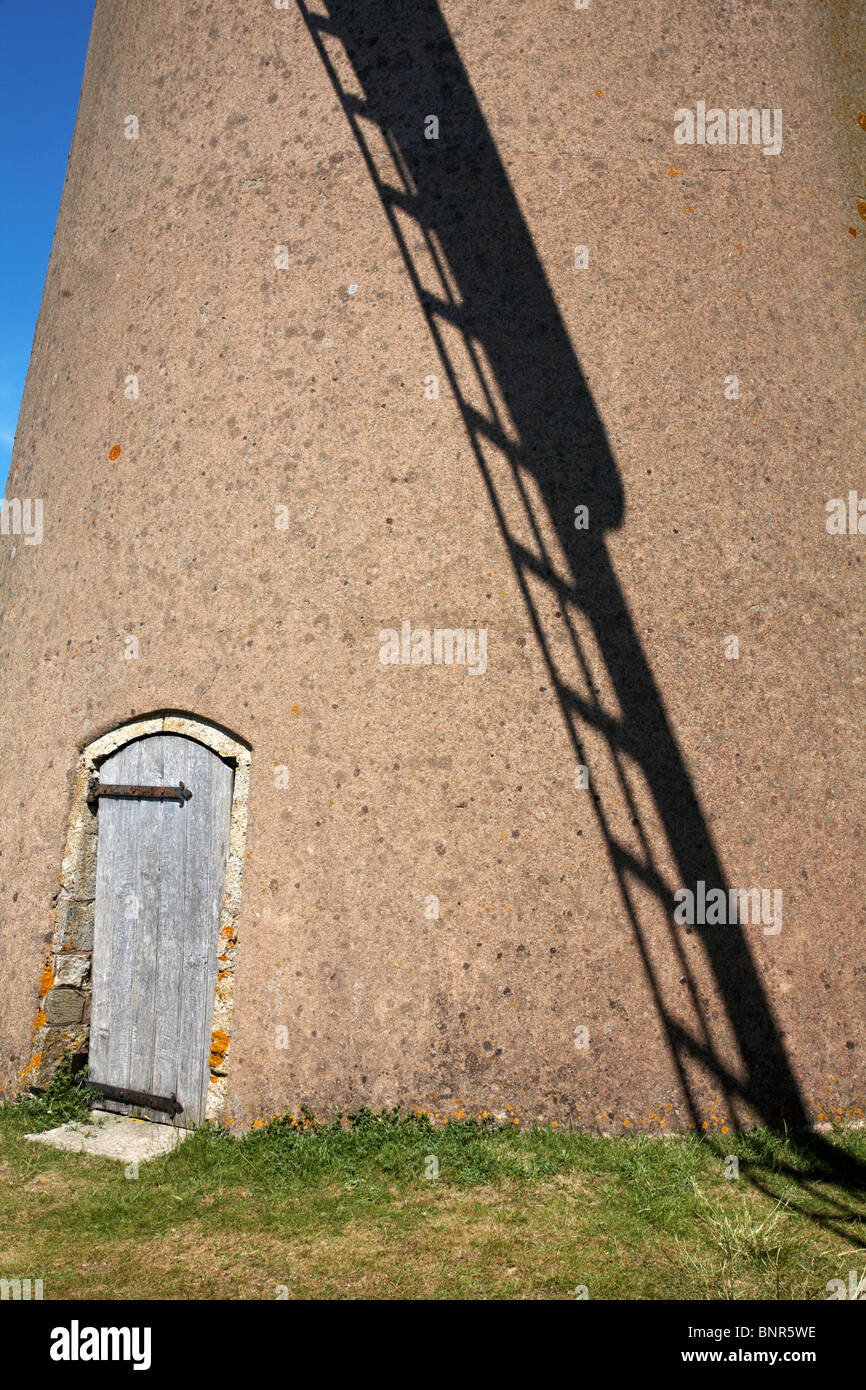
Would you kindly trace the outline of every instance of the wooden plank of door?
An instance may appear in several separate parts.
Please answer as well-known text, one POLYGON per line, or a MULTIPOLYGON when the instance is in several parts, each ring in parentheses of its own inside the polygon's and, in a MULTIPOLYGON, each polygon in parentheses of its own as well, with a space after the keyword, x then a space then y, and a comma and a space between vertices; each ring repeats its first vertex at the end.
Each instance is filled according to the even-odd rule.
MULTIPOLYGON (((156 1040, 152 1089, 154 1094, 175 1095, 181 1104, 185 1104, 178 1090, 178 1080, 181 1069, 181 1015, 187 887, 187 813, 192 801, 207 797, 205 787, 195 785, 190 803, 163 803, 162 852, 162 871, 160 887, 160 915, 163 926, 161 934, 156 1007, 156 1040)), ((181 736, 167 736, 164 748, 163 775, 167 784, 178 785, 181 780, 189 787, 188 751, 192 744, 181 736)), ((182 1114, 166 1121, 184 1127, 195 1120, 185 1110, 182 1114)))
MULTIPOLYGON (((112 800, 108 818, 109 836, 114 840, 113 877, 108 904, 113 920, 111 956, 109 1028, 107 1076, 94 1078, 128 1089, 132 1046, 131 1020, 134 972, 134 946, 140 906, 136 889, 138 845, 137 824, 139 805, 132 801, 112 800)), ((123 747, 105 761, 100 772, 101 779, 121 783, 140 783, 140 744, 133 743, 123 747)), ((98 829, 101 836, 105 826, 104 820, 98 829)))
MULTIPOLYGON (((131 1043, 127 1085, 132 1089, 159 1095, 152 1083, 155 1039, 157 968, 161 944, 160 889, 162 834, 164 803, 142 799, 132 803, 136 843, 135 888, 137 907, 133 945, 133 977, 130 1026, 131 1043)), ((139 741, 139 784, 158 785, 163 783, 164 736, 156 735, 139 741)))

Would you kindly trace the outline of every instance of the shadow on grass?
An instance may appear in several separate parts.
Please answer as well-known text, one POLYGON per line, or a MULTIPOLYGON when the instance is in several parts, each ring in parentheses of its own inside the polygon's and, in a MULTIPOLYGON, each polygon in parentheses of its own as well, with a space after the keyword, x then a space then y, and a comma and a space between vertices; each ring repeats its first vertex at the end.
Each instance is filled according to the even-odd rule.
POLYGON ((723 1146, 716 1135, 700 1140, 722 1165, 732 1155, 738 1159, 740 1176, 765 1197, 781 1203, 786 1211, 800 1215, 853 1244, 857 1250, 866 1248, 866 1131, 837 1129, 831 1139, 814 1132, 787 1131, 771 1129, 741 1131, 723 1146))

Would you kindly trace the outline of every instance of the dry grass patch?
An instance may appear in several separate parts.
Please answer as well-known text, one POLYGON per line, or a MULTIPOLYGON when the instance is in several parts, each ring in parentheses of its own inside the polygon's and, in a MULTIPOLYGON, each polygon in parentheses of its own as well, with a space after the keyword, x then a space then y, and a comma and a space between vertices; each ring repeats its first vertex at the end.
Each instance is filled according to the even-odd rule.
POLYGON ((440 1129, 395 1115, 359 1116, 354 1124, 302 1132, 279 1123, 238 1139, 204 1128, 171 1154, 140 1166, 138 1181, 126 1180, 123 1165, 78 1154, 60 1154, 23 1141, 25 1120, 8 1106, 0 1111, 0 1275, 42 1277, 47 1298, 276 1298, 282 1290, 291 1298, 571 1298, 584 1285, 592 1298, 822 1298, 829 1278, 845 1276, 864 1244, 866 1135, 845 1136, 818 1151, 776 1136, 731 1137, 726 1151, 742 1155, 741 1177, 728 1182, 723 1157, 694 1137, 662 1144, 641 1138, 620 1140, 535 1130, 520 1134, 465 1122, 440 1129), (425 1178, 430 1155, 439 1159, 439 1178, 425 1178))

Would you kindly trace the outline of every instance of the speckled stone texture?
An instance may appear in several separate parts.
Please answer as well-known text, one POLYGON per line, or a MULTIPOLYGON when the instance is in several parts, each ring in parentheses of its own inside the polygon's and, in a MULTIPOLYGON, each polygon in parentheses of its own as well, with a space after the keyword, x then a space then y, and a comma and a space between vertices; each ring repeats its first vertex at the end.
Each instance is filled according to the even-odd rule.
POLYGON ((6 495, 44 500, 43 542, 0 536, 0 805, 0 1085, 12 1092, 28 1068, 80 750, 115 725, 172 709, 220 725, 253 749, 225 1118, 235 1126, 305 1105, 322 1116, 363 1104, 547 1119, 616 1131, 863 1115, 863 578, 866 535, 828 534, 826 502, 866 492, 862 377, 866 148, 863 18, 847 5, 716 0, 575 5, 569 0, 319 0, 333 79, 297 4, 105 0, 97 8, 72 151, 6 495), (675 144, 674 111, 696 105, 782 109, 783 148, 675 144), (674 893, 698 885, 782 890, 782 927, 675 924, 674 893), (380 631, 487 630, 487 666, 381 663, 380 631))

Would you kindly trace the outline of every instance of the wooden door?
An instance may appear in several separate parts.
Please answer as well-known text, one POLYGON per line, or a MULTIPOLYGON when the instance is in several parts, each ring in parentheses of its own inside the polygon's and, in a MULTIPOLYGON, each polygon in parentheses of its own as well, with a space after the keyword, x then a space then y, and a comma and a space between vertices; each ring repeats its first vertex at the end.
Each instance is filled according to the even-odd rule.
POLYGON ((217 965, 220 913, 224 893, 234 770, 210 749, 181 735, 157 734, 129 743, 105 760, 98 771, 100 784, 177 785, 182 781, 192 794, 187 802, 100 797, 98 803, 97 870, 89 1072, 93 1082, 177 1100, 183 1108, 174 1118, 167 1112, 105 1099, 105 1108, 187 1127, 204 1119, 217 965))

